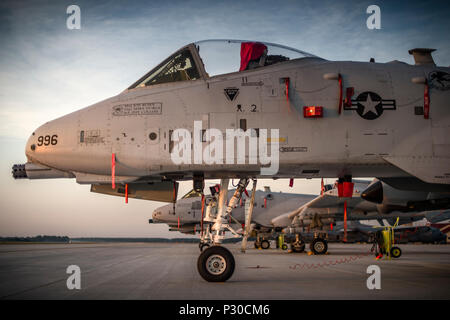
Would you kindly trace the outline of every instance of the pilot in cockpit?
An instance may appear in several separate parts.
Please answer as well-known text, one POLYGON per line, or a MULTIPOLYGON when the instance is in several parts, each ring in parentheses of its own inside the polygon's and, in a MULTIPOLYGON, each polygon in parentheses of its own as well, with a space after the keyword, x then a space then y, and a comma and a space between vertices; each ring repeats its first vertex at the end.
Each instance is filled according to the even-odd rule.
POLYGON ((242 42, 241 45, 241 50, 240 54, 241 58, 241 65, 239 71, 250 70, 280 62, 290 60, 286 57, 281 55, 268 55, 268 49, 266 45, 262 43, 254 42, 242 42))
POLYGON ((240 54, 241 58, 241 62, 240 71, 254 69, 259 67, 264 66, 265 59, 267 56, 267 46, 261 43, 253 42, 242 42, 241 45, 241 50, 240 54))

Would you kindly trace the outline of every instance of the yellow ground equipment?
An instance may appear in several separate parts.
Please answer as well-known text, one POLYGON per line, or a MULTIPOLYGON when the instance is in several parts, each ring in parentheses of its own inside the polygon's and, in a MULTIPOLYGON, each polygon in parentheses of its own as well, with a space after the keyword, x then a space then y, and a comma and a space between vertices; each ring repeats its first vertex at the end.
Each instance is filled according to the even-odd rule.
POLYGON ((393 257, 394 258, 399 258, 402 253, 401 248, 394 246, 394 230, 398 225, 399 219, 398 217, 396 223, 392 226, 383 227, 383 229, 375 232, 374 245, 376 246, 375 250, 375 254, 378 260, 379 259, 384 256, 389 260, 393 257))
POLYGON ((288 247, 286 243, 285 242, 285 238, 284 234, 280 234, 278 237, 278 248, 281 248, 283 250, 287 250, 288 247))

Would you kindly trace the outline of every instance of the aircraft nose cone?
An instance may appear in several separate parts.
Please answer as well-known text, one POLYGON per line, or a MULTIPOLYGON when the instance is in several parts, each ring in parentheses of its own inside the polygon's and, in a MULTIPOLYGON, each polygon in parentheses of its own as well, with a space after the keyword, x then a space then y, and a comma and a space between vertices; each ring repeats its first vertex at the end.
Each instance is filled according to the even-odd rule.
POLYGON ((31 163, 33 161, 31 160, 35 154, 36 150, 35 133, 34 131, 31 136, 28 138, 25 149, 25 154, 27 158, 31 163))
POLYGON ((48 150, 44 150, 46 146, 51 145, 51 137, 46 133, 49 131, 48 127, 51 122, 48 122, 35 129, 29 137, 26 144, 25 150, 25 154, 29 162, 42 162, 41 156, 45 153, 48 153, 48 150))
POLYGON ((157 209, 153 211, 152 216, 151 223, 156 223, 160 222, 162 217, 162 213, 160 209, 157 209))
POLYGON ((361 194, 361 198, 362 198, 367 201, 376 203, 381 204, 383 201, 383 187, 381 182, 380 181, 376 181, 376 182, 368 186, 361 194))

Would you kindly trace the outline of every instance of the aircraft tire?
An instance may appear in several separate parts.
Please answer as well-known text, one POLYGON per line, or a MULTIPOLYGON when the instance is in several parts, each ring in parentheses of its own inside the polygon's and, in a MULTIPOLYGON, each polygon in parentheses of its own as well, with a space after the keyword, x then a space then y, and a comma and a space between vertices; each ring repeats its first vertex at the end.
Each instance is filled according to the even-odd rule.
POLYGON ((201 244, 200 249, 200 250, 202 253, 205 249, 210 247, 211 246, 207 243, 203 243, 205 244, 201 244))
POLYGON ((234 258, 232 254, 229 250, 224 247, 220 246, 213 246, 208 248, 201 253, 198 259, 197 264, 198 271, 201 277, 205 280, 209 282, 224 282, 228 280, 232 275, 234 271, 235 267, 235 262, 234 258))
POLYGON ((305 243, 303 242, 299 243, 293 243, 291 244, 291 248, 293 252, 298 253, 304 252, 305 248, 305 243))
POLYGON ((261 247, 261 243, 256 241, 255 240, 254 245, 255 249, 259 249, 261 247))
POLYGON ((402 252, 400 248, 398 247, 392 247, 390 252, 392 257, 395 258, 399 258, 401 256, 402 252))
POLYGON ((261 248, 265 250, 270 248, 270 242, 267 240, 262 240, 261 243, 261 248))
POLYGON ((317 238, 311 242, 310 248, 313 253, 317 255, 326 253, 328 248, 327 242, 325 239, 317 238))
POLYGON ((283 250, 287 250, 288 248, 289 247, 285 244, 282 244, 281 249, 283 250))

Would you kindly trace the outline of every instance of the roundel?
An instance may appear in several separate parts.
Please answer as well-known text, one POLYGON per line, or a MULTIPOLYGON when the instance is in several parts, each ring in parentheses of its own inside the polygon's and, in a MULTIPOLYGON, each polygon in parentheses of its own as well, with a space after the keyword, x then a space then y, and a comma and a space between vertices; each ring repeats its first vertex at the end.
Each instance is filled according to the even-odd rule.
POLYGON ((367 91, 358 95, 358 97, 353 101, 356 103, 357 111, 358 115, 367 120, 373 120, 379 117, 383 112, 383 107, 382 98, 376 93, 367 91))

